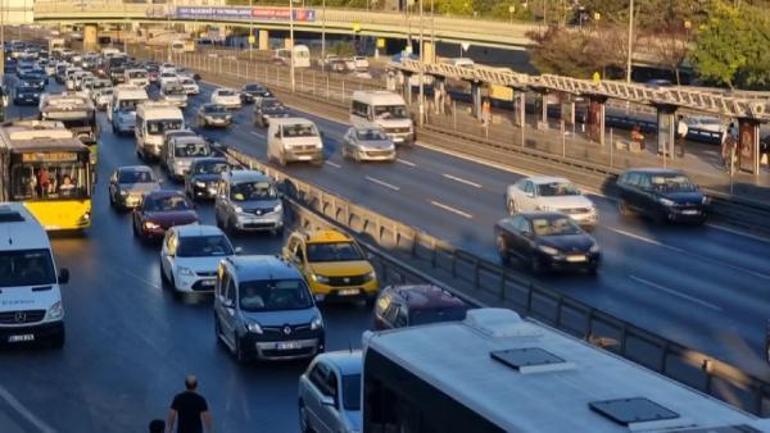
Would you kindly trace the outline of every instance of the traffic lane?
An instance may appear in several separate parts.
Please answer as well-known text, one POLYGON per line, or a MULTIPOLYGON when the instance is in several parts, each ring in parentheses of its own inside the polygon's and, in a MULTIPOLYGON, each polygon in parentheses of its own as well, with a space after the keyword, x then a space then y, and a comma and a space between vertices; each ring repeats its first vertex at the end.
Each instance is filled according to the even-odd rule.
MULTIPOLYGON (((245 431, 257 422, 270 431, 296 431, 296 381, 305 365, 301 363, 238 367, 223 350, 216 349, 210 302, 192 303, 179 302, 161 287, 158 270, 158 246, 140 244, 131 237, 128 215, 115 212, 109 208, 105 181, 97 185, 93 225, 86 238, 55 239, 54 245, 59 265, 69 267, 73 273, 72 281, 64 290, 69 341, 62 352, 34 351, 10 351, 11 358, 25 359, 31 352, 36 358, 22 364, 2 357, 2 382, 27 406, 40 411, 51 425, 64 427, 63 431, 128 431, 143 428, 151 417, 164 416, 173 393, 181 389, 182 376, 189 371, 197 374, 217 420, 222 422, 223 431, 245 431), (53 409, 49 407, 53 390, 66 390, 67 398, 53 409), (36 372, 32 378, 28 370, 36 372)), ((360 335, 371 323, 370 311, 363 307, 332 306, 323 308, 328 330, 329 350, 360 346, 360 335)), ((112 137, 106 131, 103 136, 99 168, 100 179, 106 179, 114 167, 138 163, 134 154, 133 139, 112 137)), ((262 236, 242 236, 234 241, 244 247, 247 253, 278 253, 282 240, 262 236)), ((199 209, 205 222, 214 222, 209 208, 202 205, 199 209)))

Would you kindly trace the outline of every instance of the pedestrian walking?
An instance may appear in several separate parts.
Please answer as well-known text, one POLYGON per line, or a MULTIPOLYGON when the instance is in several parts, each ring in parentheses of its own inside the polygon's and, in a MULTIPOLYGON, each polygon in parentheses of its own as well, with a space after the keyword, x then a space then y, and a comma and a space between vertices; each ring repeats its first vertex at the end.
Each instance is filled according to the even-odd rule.
POLYGON ((735 145, 737 141, 737 131, 733 122, 731 122, 728 128, 724 129, 722 135, 721 155, 723 160, 724 168, 729 171, 733 162, 735 150, 735 145))
POLYGON ((204 424, 208 433, 213 433, 213 424, 211 415, 206 400, 197 391, 198 384, 197 379, 194 375, 188 375, 185 380, 185 390, 175 396, 169 410, 166 433, 173 433, 175 425, 177 426, 176 433, 204 433, 204 424))
POLYGON ((684 158, 685 154, 685 149, 686 137, 689 131, 688 125, 684 120, 684 116, 680 115, 678 116, 677 133, 677 154, 676 152, 678 158, 684 158))

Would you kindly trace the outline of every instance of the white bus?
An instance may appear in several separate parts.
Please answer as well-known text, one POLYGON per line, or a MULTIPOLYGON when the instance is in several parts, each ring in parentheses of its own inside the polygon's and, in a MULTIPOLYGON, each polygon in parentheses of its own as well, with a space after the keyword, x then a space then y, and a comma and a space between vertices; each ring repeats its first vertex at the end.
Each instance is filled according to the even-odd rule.
POLYGON ((350 120, 353 125, 366 127, 374 125, 382 128, 389 137, 398 145, 412 145, 415 138, 413 121, 403 98, 399 95, 388 91, 376 90, 374 91, 355 91, 352 95, 350 120))
POLYGON ((447 322, 364 334, 364 355, 362 404, 364 433, 406 432, 456 433, 557 433, 702 432, 770 432, 770 420, 756 417, 587 343, 535 322, 524 320, 511 310, 485 308, 469 310, 463 322, 447 322))

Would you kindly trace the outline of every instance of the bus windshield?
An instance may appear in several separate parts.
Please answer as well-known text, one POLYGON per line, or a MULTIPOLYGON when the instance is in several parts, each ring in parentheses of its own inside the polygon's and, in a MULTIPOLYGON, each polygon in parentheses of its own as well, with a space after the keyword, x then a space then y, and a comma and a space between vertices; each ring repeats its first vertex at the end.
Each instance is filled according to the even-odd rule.
POLYGON ((84 199, 90 197, 90 183, 88 173, 88 162, 36 162, 34 163, 24 163, 13 166, 11 170, 11 193, 12 199, 17 201, 32 200, 84 199))

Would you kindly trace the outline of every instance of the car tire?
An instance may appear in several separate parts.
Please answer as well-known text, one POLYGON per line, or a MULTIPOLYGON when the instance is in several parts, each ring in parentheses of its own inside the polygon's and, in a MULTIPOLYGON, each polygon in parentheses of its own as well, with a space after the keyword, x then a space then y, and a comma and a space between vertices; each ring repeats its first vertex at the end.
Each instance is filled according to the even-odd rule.
POLYGON ((248 357, 242 348, 241 342, 240 338, 236 336, 235 341, 235 347, 233 353, 235 359, 238 364, 244 364, 248 362, 248 357))
POLYGON ((55 349, 61 349, 64 347, 66 340, 66 333, 64 329, 62 328, 61 332, 53 336, 49 342, 51 347, 55 349))
POLYGON ((517 208, 516 204, 514 200, 509 198, 507 201, 506 206, 509 215, 513 215, 517 212, 517 208))
POLYGON ((223 348, 228 348, 224 341, 224 337, 222 333, 221 324, 216 312, 214 312, 214 328, 216 341, 218 347, 223 348))
POLYGON ((499 256, 503 265, 508 265, 510 262, 510 254, 508 251, 505 239, 501 236, 498 236, 496 242, 498 253, 499 256))
POLYGON ((139 238, 139 234, 136 225, 136 223, 133 219, 132 222, 132 229, 133 235, 135 238, 139 238))
POLYGON ((587 269, 587 273, 592 276, 594 276, 598 275, 598 270, 599 266, 600 265, 596 264, 591 266, 587 269))
POLYGON ((109 201, 110 205, 112 208, 116 208, 116 202, 113 194, 108 192, 109 197, 109 201))
POLYGON ((287 163, 285 156, 282 154, 281 154, 278 159, 278 162, 281 167, 286 167, 287 163))
POLYGON ((309 419, 304 403, 300 399, 299 406, 299 411, 300 433, 315 433, 311 426, 310 427, 309 419))
POLYGON ((629 217, 633 215, 633 212, 628 205, 628 204, 625 200, 621 199, 618 202, 618 211, 621 216, 625 217, 629 217))

